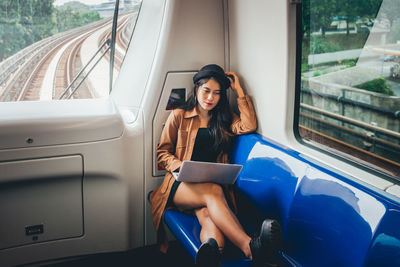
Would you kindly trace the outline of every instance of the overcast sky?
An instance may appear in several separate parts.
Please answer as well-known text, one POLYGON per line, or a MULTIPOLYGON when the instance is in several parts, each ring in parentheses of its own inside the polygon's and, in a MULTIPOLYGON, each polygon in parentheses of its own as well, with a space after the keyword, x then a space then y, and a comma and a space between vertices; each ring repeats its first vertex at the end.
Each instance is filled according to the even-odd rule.
POLYGON ((78 1, 87 5, 94 5, 99 4, 104 2, 108 2, 111 0, 56 0, 54 3, 54 5, 62 5, 67 2, 78 1))

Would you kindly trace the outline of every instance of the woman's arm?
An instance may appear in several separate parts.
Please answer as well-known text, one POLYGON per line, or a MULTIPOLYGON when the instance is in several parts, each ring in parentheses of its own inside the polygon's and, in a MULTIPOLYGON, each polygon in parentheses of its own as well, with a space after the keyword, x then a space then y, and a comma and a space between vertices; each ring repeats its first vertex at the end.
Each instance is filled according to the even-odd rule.
POLYGON ((172 111, 167 120, 163 129, 159 144, 157 148, 157 160, 160 165, 168 171, 172 172, 176 170, 181 166, 182 162, 178 158, 174 156, 175 152, 179 125, 178 120, 176 113, 172 111))
POLYGON ((226 72, 226 74, 232 77, 233 81, 231 82, 231 86, 232 90, 236 93, 238 97, 237 101, 238 105, 238 108, 240 112, 240 117, 235 114, 233 116, 232 124, 231 129, 234 134, 244 134, 248 133, 253 132, 257 129, 257 120, 254 107, 251 100, 249 96, 245 94, 240 84, 239 79, 234 72, 226 72))

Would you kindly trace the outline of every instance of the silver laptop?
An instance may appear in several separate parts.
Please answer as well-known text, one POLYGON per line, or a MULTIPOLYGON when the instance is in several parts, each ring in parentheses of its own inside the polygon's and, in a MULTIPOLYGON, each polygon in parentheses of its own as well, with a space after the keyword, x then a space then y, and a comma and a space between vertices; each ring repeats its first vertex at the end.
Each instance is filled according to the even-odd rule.
POLYGON ((180 168, 180 172, 172 172, 173 175, 177 181, 190 182, 212 182, 220 184, 234 184, 243 166, 241 165, 231 164, 215 163, 195 161, 184 161, 180 168))

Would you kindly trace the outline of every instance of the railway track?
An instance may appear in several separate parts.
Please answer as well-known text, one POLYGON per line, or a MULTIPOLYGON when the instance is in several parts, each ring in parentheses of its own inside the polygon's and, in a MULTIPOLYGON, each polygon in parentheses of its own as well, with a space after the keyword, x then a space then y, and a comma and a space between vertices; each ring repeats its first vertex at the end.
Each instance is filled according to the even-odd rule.
MULTIPOLYGON (((128 24, 129 22, 130 17, 129 15, 125 15, 118 21, 116 40, 115 52, 114 61, 114 67, 119 71, 122 65, 123 60, 128 46, 127 39, 121 36, 124 34, 124 30, 128 24)), ((99 46, 106 40, 110 38, 111 38, 111 30, 107 29, 101 36, 98 41, 99 46)), ((106 57, 109 62, 110 59, 110 52, 108 52, 105 57, 106 57)), ((103 52, 104 52, 106 48, 103 48, 103 52)))
MULTIPOLYGON (((109 23, 109 20, 105 20, 88 25, 53 36, 38 42, 39 45, 35 43, 21 51, 17 54, 23 54, 27 51, 23 57, 24 58, 14 63, 18 66, 9 66, 7 68, 17 70, 7 76, 6 83, 2 83, 4 88, 0 95, 0 101, 22 101, 25 94, 29 99, 33 100, 37 99, 34 94, 27 92, 28 82, 34 80, 35 84, 39 84, 41 80, 39 75, 40 71, 38 70, 39 64, 42 68, 46 68, 44 62, 46 58, 51 57, 52 53, 49 53, 61 44, 68 42, 73 37, 88 31, 90 28, 107 23, 109 23), (33 75, 35 71, 36 75, 33 75)), ((31 88, 30 91, 38 91, 31 88)))
MULTIPOLYGON (((393 177, 400 177, 400 163, 393 161, 381 156, 351 144, 342 141, 336 138, 332 137, 320 132, 301 125, 299 125, 299 132, 303 139, 308 143, 313 144, 317 146, 322 146, 328 151, 346 158, 350 157, 354 161, 358 162, 362 165, 367 166, 374 165, 384 172, 389 174, 393 177)), ((388 144, 388 147, 393 147, 391 148, 397 149, 398 145, 394 144, 388 144)))
MULTIPOLYGON (((83 44, 94 34, 96 34, 100 31, 103 38, 110 38, 112 18, 104 20, 69 31, 54 37, 44 45, 26 56, 26 58, 21 65, 21 60, 15 61, 18 66, 12 66, 16 71, 9 76, 3 85, 3 90, 0 91, 0 102, 21 101, 48 100, 58 99, 65 89, 71 82, 80 70, 86 63, 82 58, 82 53, 88 53, 86 50, 82 51, 83 44)), ((121 55, 121 49, 126 52, 127 45, 121 37, 120 37, 130 18, 134 13, 125 14, 119 18, 117 33, 117 44, 115 65, 117 71, 119 71, 124 55, 121 55)), ((73 98, 89 98, 100 97, 89 80, 86 79, 74 95, 73 98)), ((74 86, 70 88, 70 92, 76 88, 74 86)), ((104 60, 109 60, 109 54, 104 60)), ((78 84, 80 80, 78 79, 75 84, 78 84)), ((90 51, 91 54, 96 51, 90 51)))

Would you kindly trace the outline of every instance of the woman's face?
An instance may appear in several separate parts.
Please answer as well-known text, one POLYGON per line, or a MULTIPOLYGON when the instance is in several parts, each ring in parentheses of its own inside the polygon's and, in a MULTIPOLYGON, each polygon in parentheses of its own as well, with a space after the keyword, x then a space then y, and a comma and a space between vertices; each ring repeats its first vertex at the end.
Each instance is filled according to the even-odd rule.
POLYGON ((213 79, 209 79, 207 82, 197 88, 197 90, 196 94, 198 102, 198 106, 199 108, 204 110, 205 111, 210 111, 219 103, 221 91, 219 83, 213 79))

